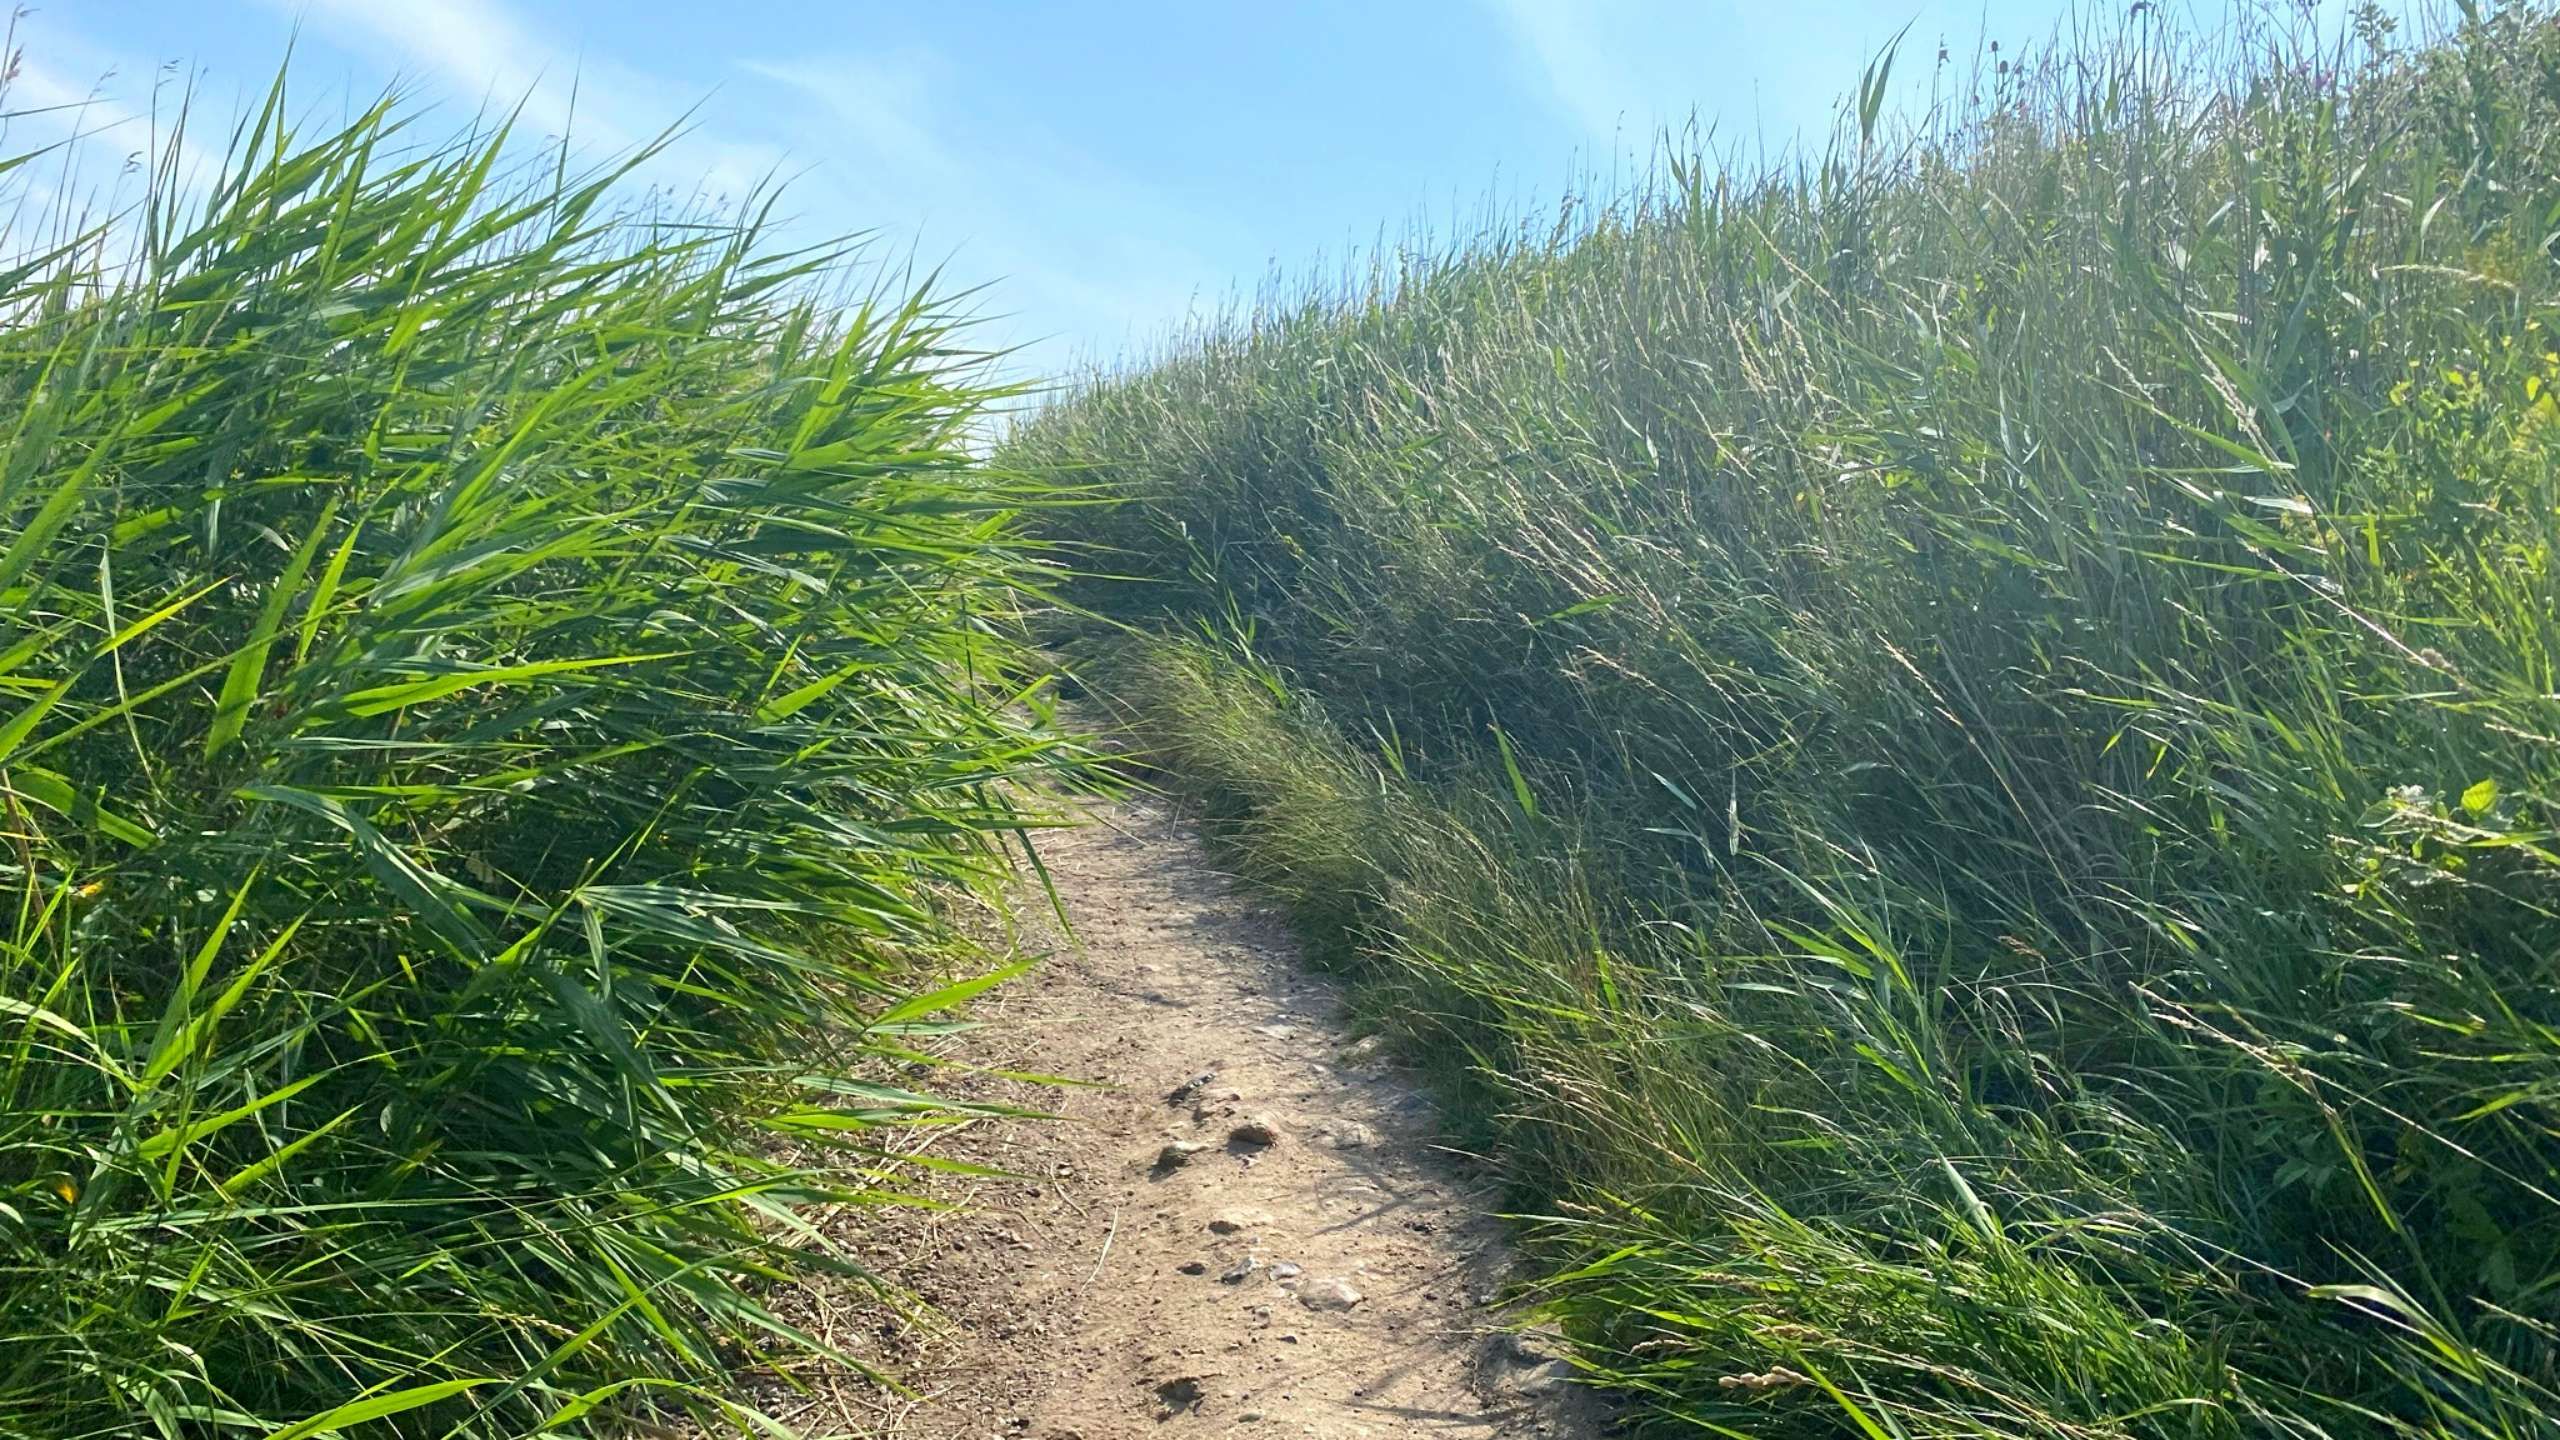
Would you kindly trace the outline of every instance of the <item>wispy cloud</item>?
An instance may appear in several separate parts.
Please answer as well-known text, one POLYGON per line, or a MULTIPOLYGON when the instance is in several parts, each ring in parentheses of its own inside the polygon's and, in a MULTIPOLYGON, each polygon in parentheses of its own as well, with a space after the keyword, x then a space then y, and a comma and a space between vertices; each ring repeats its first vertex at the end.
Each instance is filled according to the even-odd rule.
MULTIPOLYGON (((1547 107, 1577 128, 1584 142, 1622 159, 1630 149, 1642 151, 1657 132, 1696 117, 1728 138, 1757 138, 1765 146, 1787 147, 1824 130, 1840 88, 1854 81, 1859 45, 1880 42, 1893 34, 1882 9, 1866 0, 1790 0, 1785 6, 1728 0, 1483 0, 1498 17, 1524 67, 1543 84, 1547 107), (1806 33, 1836 36, 1843 45, 1816 53, 1800 43, 1806 33), (1702 89, 1703 78, 1721 75, 1722 84, 1702 89)), ((1953 0, 1959 4, 2000 5, 2008 0, 1953 0)))
POLYGON ((1004 314, 987 332, 990 344, 1035 346, 1026 365, 1056 369, 1069 359, 1057 336, 1089 348, 1178 321, 1216 268, 1169 236, 1186 232, 1193 220, 1155 190, 1035 135, 1009 134, 1001 147, 971 144, 953 121, 960 78, 944 56, 925 49, 734 59, 731 69, 746 82, 711 96, 635 68, 616 55, 579 49, 537 24, 539 11, 494 0, 271 0, 338 45, 370 54, 460 100, 518 109, 528 126, 605 152, 625 151, 656 136, 689 105, 701 104, 700 121, 650 169, 662 185, 684 177, 707 193, 734 197, 778 173, 792 175, 791 206, 804 227, 829 234, 873 229, 946 266, 954 283, 1000 282, 987 303, 1004 314), (1069 233, 1083 216, 1111 219, 1088 233, 1069 233))
POLYGON ((955 158, 924 120, 944 69, 939 59, 928 52, 909 50, 886 56, 804 57, 786 60, 745 59, 737 62, 740 71, 789 88, 824 111, 837 133, 873 157, 901 160, 910 169, 931 170, 947 167, 955 158))
MULTIPOLYGON (((423 82, 454 101, 513 114, 533 135, 603 154, 628 153, 681 125, 706 96, 692 83, 672 83, 558 37, 496 0, 268 0, 341 47, 371 55, 408 80, 423 82)), ((785 157, 781 148, 694 123, 648 167, 653 181, 736 199, 777 172, 785 157)))
POLYGON ((553 137, 576 133, 615 148, 633 140, 591 98, 584 115, 579 114, 579 70, 574 53, 568 66, 555 68, 556 54, 511 11, 488 0, 404 0, 386 5, 378 0, 299 0, 291 6, 313 24, 392 57, 401 66, 433 74, 461 98, 503 108, 520 107, 524 118, 553 137))
MULTIPOLYGON (((597 31, 586 45, 540 5, 503 0, 262 0, 263 18, 280 40, 289 25, 301 34, 295 69, 305 102, 364 104, 373 85, 396 84, 454 116, 510 114, 528 145, 563 140, 594 160, 627 153, 685 127, 644 169, 643 179, 665 191, 732 201, 778 177, 791 182, 786 203, 798 240, 866 231, 880 236, 883 260, 905 251, 942 270, 947 288, 984 284, 982 344, 1022 348, 1021 370, 1057 373, 1077 359, 1161 334, 1229 281, 1229 269, 1202 253, 1253 248, 1223 220, 1076 147, 1037 114, 994 120, 957 62, 933 48, 697 57, 682 79, 652 72, 650 53, 597 31)), ((51 24, 8 107, 64 106, 46 137, 82 133, 83 174, 99 175, 149 144, 148 82, 160 70, 120 68, 64 21, 51 24), (82 74, 115 75, 94 100, 82 74)), ((253 104, 264 77, 253 75, 239 102, 253 104)))
POLYGON ((147 178, 175 151, 172 179, 183 191, 202 188, 219 172, 219 155, 179 130, 190 77, 175 68, 136 63, 35 12, 23 12, 9 30, 17 49, 6 86, 0 88, 0 154, 16 157, 47 152, 15 177, 22 218, 31 211, 56 221, 83 214, 93 221, 141 197, 147 178))
POLYGON ((1578 0, 1491 0, 1521 52, 1545 80, 1552 103, 1592 141, 1613 141, 1626 119, 1634 89, 1625 70, 1611 57, 1589 5, 1578 0))
POLYGON ((893 53, 740 60, 740 71, 784 92, 777 107, 790 113, 809 152, 826 156, 799 184, 848 218, 896 216, 911 242, 949 251, 953 272, 965 281, 998 280, 992 303, 1017 317, 999 323, 991 337, 1002 344, 1032 345, 1028 367, 1056 371, 1075 359, 1070 348, 1109 346, 1178 323, 1219 272, 1177 236, 1197 233, 1204 221, 1170 196, 1034 129, 1009 128, 995 145, 969 137, 953 102, 961 78, 940 54, 911 49, 893 53))

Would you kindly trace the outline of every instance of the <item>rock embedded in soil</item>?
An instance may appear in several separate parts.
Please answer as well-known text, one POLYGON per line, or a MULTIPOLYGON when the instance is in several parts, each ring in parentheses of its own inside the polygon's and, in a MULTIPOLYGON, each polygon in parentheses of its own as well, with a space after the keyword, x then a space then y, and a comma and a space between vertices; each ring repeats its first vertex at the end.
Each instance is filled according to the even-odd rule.
POLYGON ((1274 1217, 1268 1210, 1249 1208, 1234 1208, 1221 1211, 1208 1221, 1207 1228, 1214 1234, 1228 1235, 1264 1229, 1274 1224, 1274 1217))
POLYGON ((1536 1366, 1556 1360, 1562 1348, 1561 1338, 1552 1330, 1530 1329, 1511 1332, 1501 1337, 1500 1346, 1503 1356, 1511 1365, 1536 1366))
POLYGON ((1509 1388, 1515 1393, 1526 1396, 1542 1396, 1556 1394, 1569 1388, 1575 1383, 1577 1372, 1571 1364, 1562 1360, 1553 1360, 1537 1366, 1509 1381, 1509 1388))
POLYGON ((1299 1289, 1297 1297, 1302 1305, 1311 1310, 1330 1312, 1345 1312, 1363 1303, 1365 1295, 1345 1279, 1335 1277, 1310 1281, 1299 1289))
POLYGON ((1167 1415, 1197 1408, 1204 1392, 1201 1377, 1185 1376, 1156 1385, 1155 1392, 1167 1415))
POLYGON ((1387 1058, 1388 1042, 1382 1034, 1372 1034, 1355 1041, 1341 1052, 1341 1061, 1345 1066, 1359 1067, 1381 1062, 1387 1058))

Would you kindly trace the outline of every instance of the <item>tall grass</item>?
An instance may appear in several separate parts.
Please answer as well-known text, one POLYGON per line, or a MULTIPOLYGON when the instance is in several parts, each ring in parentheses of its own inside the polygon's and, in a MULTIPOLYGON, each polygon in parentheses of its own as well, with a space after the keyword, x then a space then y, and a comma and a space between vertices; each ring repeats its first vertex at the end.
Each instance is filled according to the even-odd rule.
POLYGON ((2110 35, 1938 73, 1943 108, 1897 132, 1871 73, 1832 148, 1764 174, 1670 145, 1652 182, 1546 223, 1387 256, 1355 284, 1272 298, 1139 370, 1094 381, 1018 436, 1007 457, 1122 498, 1057 522, 1094 570, 1136 577, 1078 593, 1137 630, 1085 666, 1169 774, 1202 793, 1245 866, 1366 979, 1382 1022, 1453 1065, 1459 1119, 1508 1156, 1551 1268, 1540 1294, 1650 1433, 1867 1436, 2560 1435, 2560 605, 2552 561, 2560 483, 2560 24, 2519 4, 2412 47, 2375 13, 2340 35, 2257 21, 2201 37, 2140 6, 2110 35))
POLYGON ((951 1113, 932 1099, 857 1078, 952 996, 905 997, 911 957, 952 946, 936 899, 986 887, 1024 824, 1006 782, 1067 763, 1008 631, 1031 571, 1014 520, 1040 493, 977 469, 966 444, 998 390, 930 290, 862 289, 849 246, 779 252, 759 223, 633 205, 632 161, 590 174, 516 148, 502 128, 429 144, 390 102, 317 132, 295 128, 281 88, 241 124, 218 174, 189 185, 172 141, 133 210, 89 230, 33 203, 15 209, 0 285, 0 1149, 0 1434, 37 1436, 389 1433, 458 1436, 611 1429, 678 1412, 746 1423, 724 1396, 731 1373, 826 1350, 759 1301, 771 1281, 815 1267, 862 1274, 801 1217, 810 1205, 895 1199, 897 1126, 951 1113), (776 1136, 829 1157, 823 1175, 779 1166, 776 1136))

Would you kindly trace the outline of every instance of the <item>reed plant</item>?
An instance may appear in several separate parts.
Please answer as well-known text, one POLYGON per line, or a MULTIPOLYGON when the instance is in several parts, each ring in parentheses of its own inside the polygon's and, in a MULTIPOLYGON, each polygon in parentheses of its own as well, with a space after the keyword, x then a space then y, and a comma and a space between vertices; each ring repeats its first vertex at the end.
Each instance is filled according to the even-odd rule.
POLYGON ((1932 58, 1907 47, 1868 68, 1831 143, 1767 168, 1670 136, 1648 181, 1454 242, 1420 238, 1333 283, 1273 291, 1142 365, 1096 376, 1015 436, 1005 459, 1119 499, 1051 522, 1091 573, 1079 669, 1171 781, 1199 792, 1240 863, 1361 979, 1378 1021, 1444 1076, 1460 1132, 1506 1158, 1546 1273, 1535 1294, 1644 1433, 1890 1437, 2546 1437, 2560 1434, 2560 602, 2560 26, 2544 6, 2457 13, 2423 37, 2368 9, 2342 30, 2254 12, 2201 32, 2148 5, 2035 53, 1936 58, 1935 107, 1905 122, 1887 98, 1932 58))
MULTIPOLYGON (((866 1271, 816 1230, 812 1208, 898 1201, 903 1127, 964 1112, 881 1078, 957 997, 919 975, 993 969, 953 935, 949 907, 991 890, 1028 823, 1012 784, 1070 766, 1012 625, 1036 572, 1016 521, 1043 493, 980 467, 971 447, 1002 387, 950 302, 841 244, 781 249, 765 224, 769 195, 737 213, 671 207, 633 176, 648 151, 598 169, 517 143, 503 123, 436 141, 396 102, 314 128, 279 87, 243 119, 214 174, 189 174, 182 141, 144 155, 134 202, 93 225, 30 189, 13 205, 0 278, 0 1255, 0 1433, 19 1437, 614 1434, 688 1414, 726 1430, 749 1424, 731 1377, 833 1353, 766 1302, 787 1276, 866 1271)), ((7 184, 51 174, 57 157, 27 157, 7 184)))

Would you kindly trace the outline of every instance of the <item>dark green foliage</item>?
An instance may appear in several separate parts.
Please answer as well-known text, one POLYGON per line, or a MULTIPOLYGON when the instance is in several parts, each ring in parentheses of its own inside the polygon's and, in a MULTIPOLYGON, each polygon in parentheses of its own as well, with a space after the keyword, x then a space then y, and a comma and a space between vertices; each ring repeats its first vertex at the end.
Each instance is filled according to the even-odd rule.
POLYGON ((1984 74, 1971 118, 1896 143, 1854 131, 1830 160, 1751 179, 1675 148, 1659 180, 1582 221, 1397 257, 1362 288, 1264 307, 1136 374, 1096 381, 1019 436, 1008 456, 1128 499, 1059 522, 1097 570, 1142 577, 1083 598, 1159 635, 1092 669, 1175 775, 1214 792, 1248 869, 1366 958, 1380 1013, 1433 1055, 1469 1057, 1464 1113, 1507 1149, 1557 1271, 1545 1290, 1594 1374, 1627 1388, 1662 1433, 1906 1436, 2560 1435, 2560 593, 2560 25, 2518 6, 2409 52, 2372 16, 2340 43, 2244 32, 2221 54, 2140 12, 2114 42, 1984 74))
POLYGON ((581 178, 514 158, 503 132, 421 149, 387 106, 317 139, 288 132, 280 94, 244 128, 209 193, 159 185, 132 222, 49 249, 13 232, 0 314, 0 884, 0 1435, 264 1435, 310 1417, 385 1417, 357 1434, 518 1435, 654 1410, 718 1415, 734 1367, 816 1347, 758 1302, 771 1281, 813 1266, 861 1272, 797 1217, 810 1203, 888 1200, 899 1169, 881 1129, 953 1113, 926 1097, 850 1078, 936 1007, 898 999, 910 952, 952 944, 933 899, 986 885, 1023 824, 1004 784, 1063 764, 1005 633, 1029 574, 1012 519, 1036 494, 981 472, 964 444, 993 392, 930 293, 820 304, 847 252, 774 253, 751 224, 623 209, 617 170, 581 178), (777 1135, 828 1156, 823 1177, 773 1163, 777 1135))

